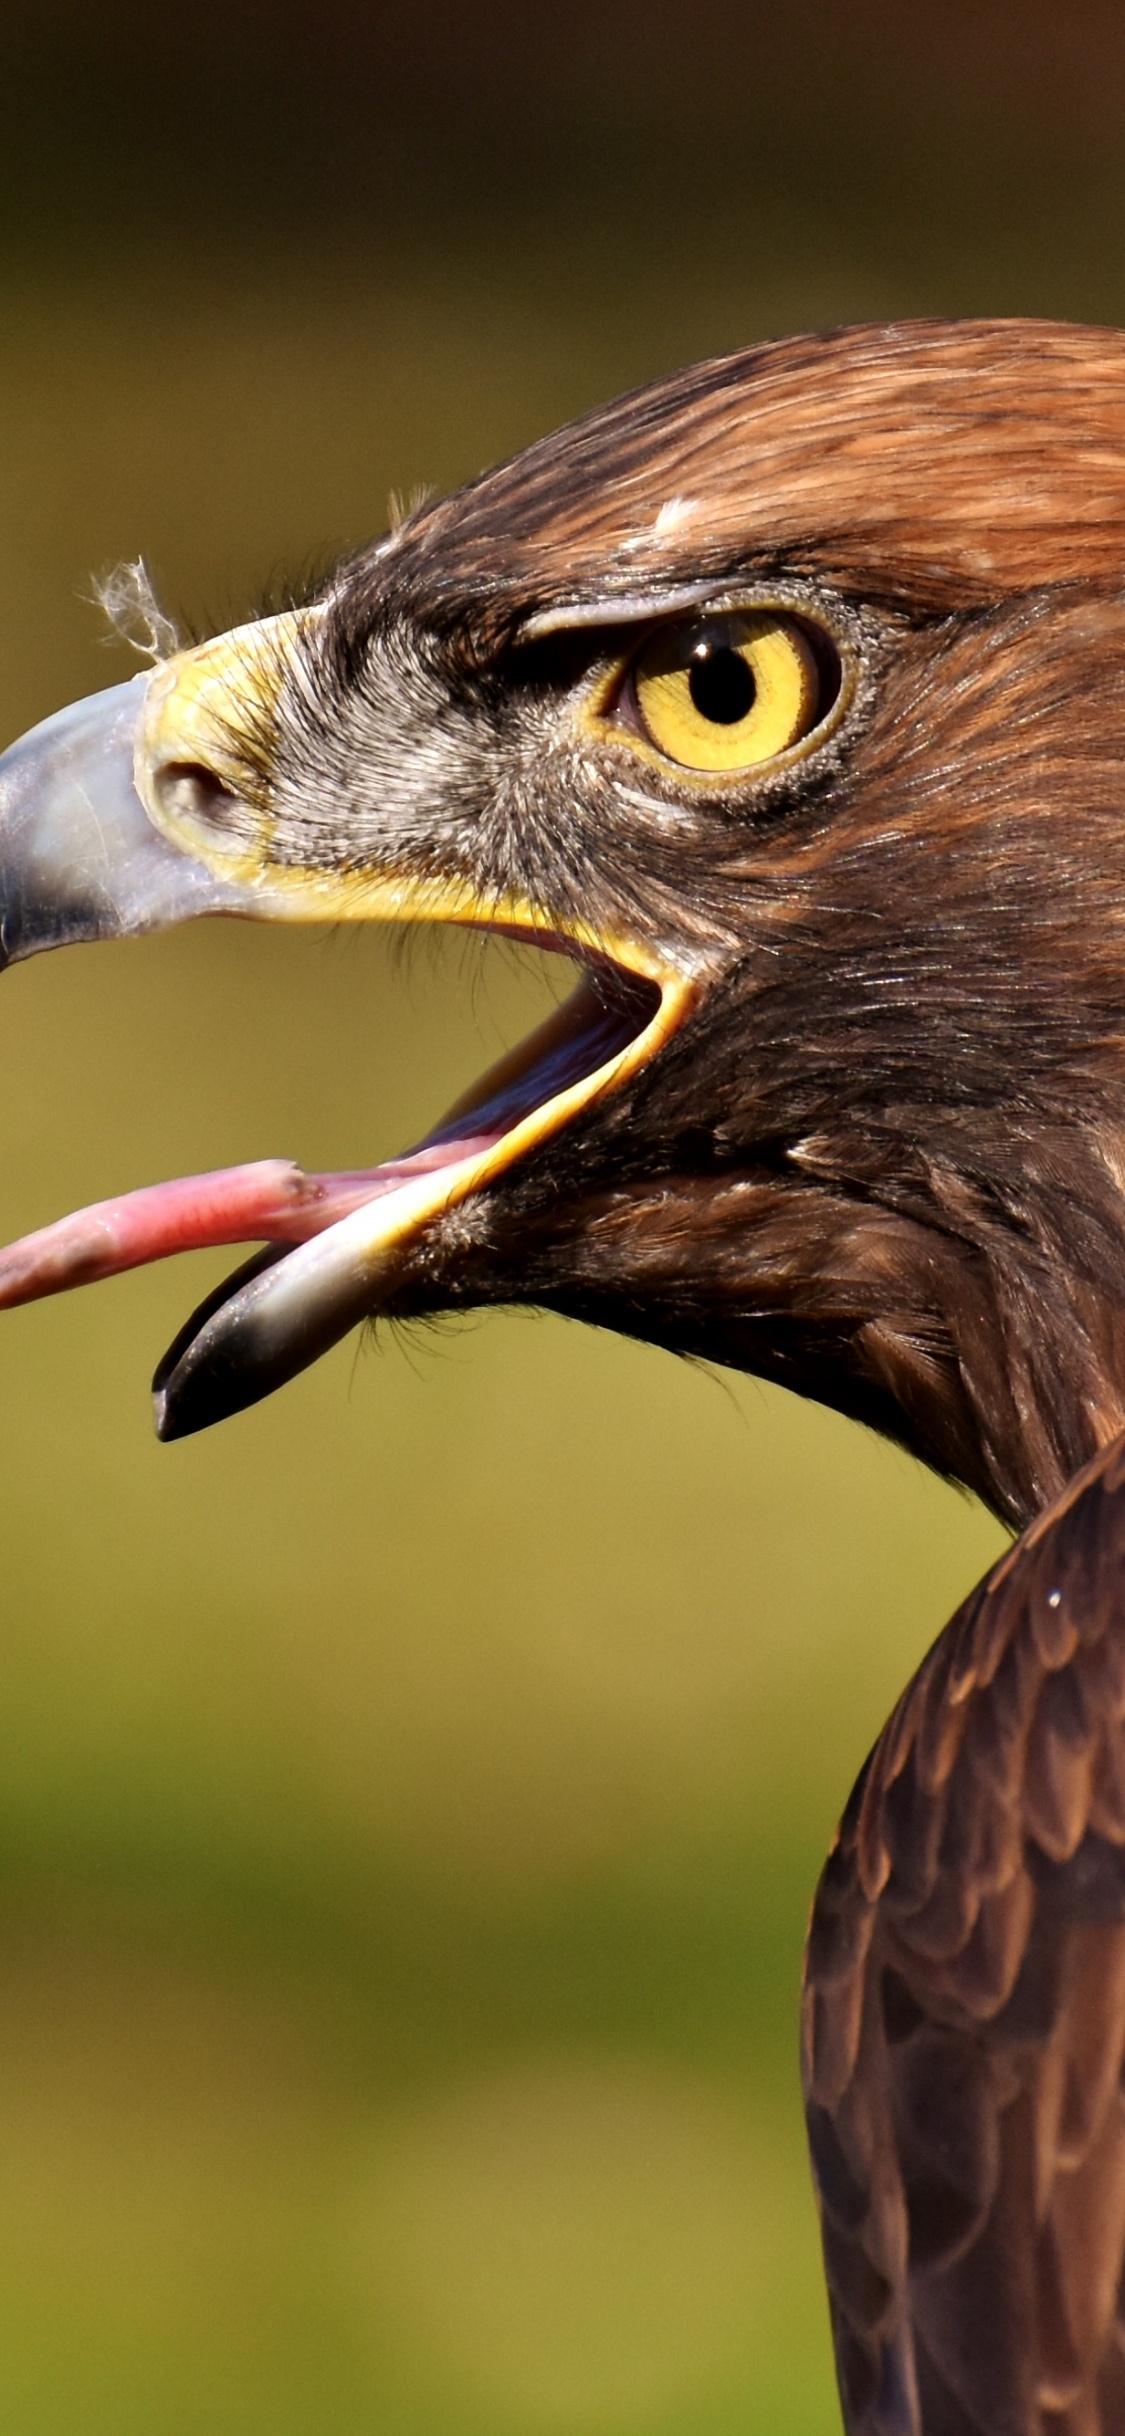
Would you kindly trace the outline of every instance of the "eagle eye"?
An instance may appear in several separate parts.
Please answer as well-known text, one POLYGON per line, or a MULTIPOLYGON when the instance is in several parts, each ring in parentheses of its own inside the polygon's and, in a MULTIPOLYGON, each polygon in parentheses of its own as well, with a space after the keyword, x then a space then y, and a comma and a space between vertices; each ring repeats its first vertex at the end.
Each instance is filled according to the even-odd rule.
POLYGON ((737 774, 754 769, 797 747, 827 712, 833 695, 829 671, 799 621, 777 610, 746 610, 665 625, 647 637, 631 666, 622 705, 638 735, 675 765, 698 774, 737 774))

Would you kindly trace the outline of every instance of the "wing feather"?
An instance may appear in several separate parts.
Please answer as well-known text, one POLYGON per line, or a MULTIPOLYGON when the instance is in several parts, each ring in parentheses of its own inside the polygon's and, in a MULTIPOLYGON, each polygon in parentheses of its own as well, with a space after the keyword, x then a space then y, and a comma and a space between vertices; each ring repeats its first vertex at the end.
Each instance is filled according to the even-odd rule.
POLYGON ((900 1702, 854 1791, 816 1896, 807 1950, 804 2027, 806 2101, 844 2413, 850 2436, 1125 2436, 1125 1441, 1116 1442, 1029 1531, 948 1625, 900 1702))

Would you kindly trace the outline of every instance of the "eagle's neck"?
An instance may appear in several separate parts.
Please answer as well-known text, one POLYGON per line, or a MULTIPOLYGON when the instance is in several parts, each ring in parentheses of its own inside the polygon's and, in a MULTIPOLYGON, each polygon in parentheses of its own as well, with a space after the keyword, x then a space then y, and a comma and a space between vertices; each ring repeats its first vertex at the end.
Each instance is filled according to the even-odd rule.
POLYGON ((1125 1167, 1107 1156, 1098 1133, 1040 1136, 1024 1160, 1001 1181, 933 1162, 924 1209, 910 1192, 894 1210, 870 1208, 857 1216, 853 1243, 859 1313, 848 1351, 856 1379, 892 1397, 900 1436, 925 1460, 974 1489, 1003 1517, 1020 1527, 1055 1497, 1077 1469, 1125 1429, 1125 1167))
POLYGON ((1022 1528, 1100 1448, 1125 1429, 1125 1163, 1118 1177, 1091 1129, 1063 1128, 1004 1145, 994 1119, 982 1126, 978 1157, 869 1136, 866 1156, 824 1134, 765 1165, 739 1156, 717 1170, 672 1157, 656 1180, 640 1175, 595 1190, 577 1166, 568 1191, 529 1166, 517 1189, 449 1214, 449 1260, 407 1259, 391 1309, 405 1317, 432 1309, 528 1301, 700 1358, 763 1376, 869 1424, 975 1492, 1007 1522, 1022 1528))

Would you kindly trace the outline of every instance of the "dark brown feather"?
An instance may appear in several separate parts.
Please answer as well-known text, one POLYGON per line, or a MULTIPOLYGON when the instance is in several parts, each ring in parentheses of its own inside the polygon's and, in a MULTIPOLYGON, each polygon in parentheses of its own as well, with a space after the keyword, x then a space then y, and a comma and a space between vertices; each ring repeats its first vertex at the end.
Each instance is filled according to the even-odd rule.
POLYGON ((1125 1423, 1125 976, 1115 909, 1125 901, 1125 336, 1061 324, 898 324, 781 342, 682 373, 599 411, 417 516, 342 572, 303 642, 301 679, 278 737, 280 860, 457 873, 484 903, 513 895, 610 937, 651 939, 707 977, 694 1019, 660 1057, 413 1246, 380 1307, 400 1312, 528 1299, 778 1380, 874 1424, 1022 1525, 1125 1423), (628 628, 597 629, 606 606, 659 601, 710 579, 734 587, 797 586, 810 616, 845 622, 857 669, 855 696, 834 738, 811 762, 710 795, 573 717, 589 664, 628 647, 628 628), (519 639, 542 611, 583 618, 560 653, 519 639))
POLYGON ((874 595, 915 615, 969 606, 1037 587, 1064 547, 1075 583, 1116 582, 1125 505, 1125 338, 1118 332, 1059 323, 910 321, 780 341, 697 367, 621 399, 536 445, 461 493, 423 509, 402 535, 442 589, 483 602, 501 593, 523 613, 595 590, 603 594, 720 568, 748 545, 790 573, 810 572, 868 600, 874 595), (673 500, 682 512, 659 527, 656 520, 673 500))
POLYGON ((1030 1531, 947 1627, 899 1704, 857 1786, 818 1891, 807 1952, 804 2049, 806 2098, 845 2417, 853 2436, 1120 2436, 1125 2426, 1125 2093, 1125 1443, 1118 1443, 1030 1531))
POLYGON ((842 2394, 850 2436, 1125 2436, 1125 957, 1125 337, 1046 324, 899 325, 785 342, 687 372, 606 408, 418 515, 343 572, 302 640, 301 674, 270 750, 279 860, 458 875, 482 905, 517 896, 553 926, 654 943, 698 983, 693 1016, 649 1064, 415 1236, 378 1289, 386 1312, 528 1300, 782 1381, 887 1430, 1020 1525, 1060 1498, 943 1634, 892 1718, 851 1802, 812 1915, 805 2009, 806 2088, 842 2394), (778 598, 814 623, 850 674, 824 751, 721 789, 633 747, 588 705, 647 624, 708 584, 778 598))
POLYGON ((340 573, 300 643, 300 672, 267 745, 278 861, 459 878, 475 904, 530 903, 548 928, 647 943, 693 977, 693 1016, 648 1064, 413 1237, 379 1283, 380 1309, 400 1313, 528 1300, 773 1378, 873 1423, 1025 1525, 1099 1449, 1116 1440, 949 1625, 894 1715, 856 1791, 818 1894, 809 1943, 805 2038, 808 2108, 845 2413, 852 2436, 1125 2436, 1125 1269, 1125 336, 1046 323, 896 324, 784 342, 696 368, 605 408, 419 514, 340 573), (708 588, 730 600, 766 597, 805 619, 842 681, 810 751, 720 785, 633 745, 604 711, 652 617, 682 615, 708 588))

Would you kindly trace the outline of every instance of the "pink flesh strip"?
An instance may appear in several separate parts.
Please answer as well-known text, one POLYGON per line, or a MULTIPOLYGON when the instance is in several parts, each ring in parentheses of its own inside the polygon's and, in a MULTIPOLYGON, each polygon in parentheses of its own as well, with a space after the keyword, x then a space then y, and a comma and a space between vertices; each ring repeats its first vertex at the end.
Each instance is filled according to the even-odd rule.
POLYGON ((345 1173, 309 1174, 288 1160, 265 1160, 147 1187, 89 1206, 0 1249, 0 1310, 122 1272, 184 1250, 260 1241, 301 1243, 415 1175, 455 1165, 492 1145, 496 1132, 428 1145, 377 1168, 345 1173))
POLYGON ((182 1251, 243 1243, 299 1244, 332 1226, 352 1211, 424 1173, 454 1169, 498 1142, 532 1109, 607 1062, 650 1021, 660 994, 653 984, 631 976, 632 995, 613 1003, 588 978, 521 1047, 483 1078, 468 1107, 463 1102, 420 1146, 376 1168, 310 1175, 290 1161, 265 1160, 147 1187, 87 1207, 0 1249, 0 1310, 99 1280, 182 1251))

